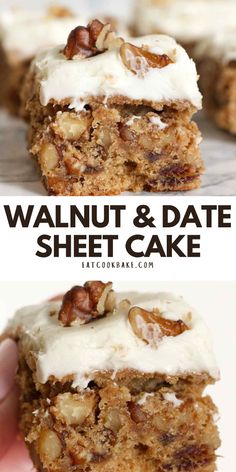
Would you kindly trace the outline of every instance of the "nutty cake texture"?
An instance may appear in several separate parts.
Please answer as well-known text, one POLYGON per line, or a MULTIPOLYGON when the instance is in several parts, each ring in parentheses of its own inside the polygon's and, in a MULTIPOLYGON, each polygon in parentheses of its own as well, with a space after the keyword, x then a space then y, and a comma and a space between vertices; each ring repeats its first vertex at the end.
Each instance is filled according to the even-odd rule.
POLYGON ((168 294, 156 295, 154 308, 137 306, 126 300, 121 301, 110 284, 94 281, 75 287, 66 294, 61 302, 27 308, 18 313, 9 328, 9 334, 19 342, 19 361, 18 380, 21 392, 21 430, 37 471, 48 472, 78 471, 87 472, 121 472, 125 469, 135 472, 182 472, 186 471, 203 472, 212 472, 216 470, 216 451, 219 445, 219 436, 214 420, 217 410, 210 397, 204 394, 205 387, 218 379, 206 336, 206 327, 202 330, 199 320, 180 299, 168 294), (182 366, 173 365, 186 345, 188 355, 182 358, 182 366), (195 369, 186 366, 191 356, 194 361, 195 369), (172 344, 174 349, 171 358, 169 349, 172 344), (200 358, 205 367, 197 365, 200 358))
POLYGON ((208 115, 218 127, 231 133, 236 135, 236 26, 235 29, 223 32, 219 32, 210 38, 200 43, 195 49, 195 55, 198 62, 198 67, 200 74, 200 84, 204 99, 204 107, 208 115))
POLYGON ((230 0, 195 0, 191 2, 188 0, 136 0, 136 7, 134 19, 134 31, 136 35, 153 34, 168 34, 174 37, 187 51, 190 56, 195 58, 194 51, 195 47, 202 41, 220 32, 226 32, 236 26, 236 6, 234 1, 230 0))
POLYGON ((43 181, 50 195, 110 195, 128 191, 138 192, 144 190, 150 192, 177 190, 190 190, 199 186, 201 175, 204 169, 199 150, 201 136, 196 124, 191 121, 191 117, 201 105, 201 98, 197 86, 196 70, 184 51, 171 39, 163 36, 124 40, 116 35, 109 24, 94 20, 86 27, 79 26, 72 31, 64 48, 54 49, 37 57, 25 82, 23 94, 23 102, 26 106, 26 113, 29 124, 29 150, 36 159, 41 170, 43 181), (187 63, 189 84, 181 85, 180 68, 176 55, 183 55, 183 61, 187 63), (173 78, 171 71, 173 66, 173 78))

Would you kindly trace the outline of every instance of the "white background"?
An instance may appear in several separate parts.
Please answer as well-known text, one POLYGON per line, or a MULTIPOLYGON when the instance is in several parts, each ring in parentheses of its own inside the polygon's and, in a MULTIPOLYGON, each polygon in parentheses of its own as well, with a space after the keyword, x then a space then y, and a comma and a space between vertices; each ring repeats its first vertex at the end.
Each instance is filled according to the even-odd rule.
MULTIPOLYGON (((235 344, 236 322, 236 283, 224 282, 213 283, 209 282, 155 282, 146 280, 145 282, 123 282, 115 283, 114 287, 119 291, 136 290, 152 292, 163 291, 171 291, 184 296, 190 304, 198 309, 206 321, 213 334, 215 352, 221 371, 221 380, 209 390, 220 410, 221 418, 219 425, 222 441, 222 446, 219 452, 220 456, 218 472, 234 472, 235 468, 234 452, 235 442, 235 425, 236 371, 235 367, 236 351, 235 344)), ((16 282, 8 283, 0 282, 0 298, 1 306, 0 329, 4 326, 6 319, 13 315, 14 310, 26 304, 38 303, 56 294, 64 292, 74 284, 84 283, 79 275, 73 277, 67 282, 16 282)), ((103 279, 106 280, 106 274, 103 274, 103 279)))

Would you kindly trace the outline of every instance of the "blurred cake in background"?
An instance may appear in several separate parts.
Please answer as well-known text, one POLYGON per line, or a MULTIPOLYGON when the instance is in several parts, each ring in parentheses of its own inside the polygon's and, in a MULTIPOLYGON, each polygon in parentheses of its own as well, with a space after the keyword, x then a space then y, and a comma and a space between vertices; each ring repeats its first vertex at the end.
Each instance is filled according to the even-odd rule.
POLYGON ((49 9, 43 13, 38 11, 13 9, 5 12, 0 16, 0 75, 2 87, 0 93, 0 101, 1 105, 6 106, 11 113, 18 115, 20 101, 19 96, 22 81, 31 61, 37 52, 47 47, 65 43, 70 31, 79 24, 87 24, 87 18, 80 17, 68 9, 61 6, 56 6, 49 9))
POLYGON ((236 28, 225 32, 220 31, 209 38, 202 40, 195 49, 194 54, 197 60, 200 74, 200 84, 204 97, 204 104, 206 112, 216 124, 219 127, 236 135, 236 28))
POLYGON ((136 6, 135 27, 135 31, 137 35, 162 33, 170 35, 176 39, 187 49, 190 54, 198 41, 211 35, 218 31, 230 29, 236 25, 236 3, 232 0, 137 0, 136 6))

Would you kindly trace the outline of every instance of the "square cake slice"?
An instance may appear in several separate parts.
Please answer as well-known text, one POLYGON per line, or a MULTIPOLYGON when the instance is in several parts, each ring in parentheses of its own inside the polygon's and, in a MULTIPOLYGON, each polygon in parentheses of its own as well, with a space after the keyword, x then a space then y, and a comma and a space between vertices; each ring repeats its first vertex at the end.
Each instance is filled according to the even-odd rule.
POLYGON ((82 25, 88 22, 81 17, 76 16, 66 8, 59 6, 54 6, 44 13, 38 11, 30 10, 13 9, 3 12, 0 16, 0 72, 1 79, 0 100, 0 104, 8 109, 12 114, 17 115, 20 113, 20 95, 22 83, 27 72, 31 61, 38 52, 45 48, 56 45, 66 40, 70 31, 80 21, 82 25))
POLYGON ((25 308, 18 312, 9 327, 8 334, 19 343, 19 363, 18 378, 21 394, 21 430, 37 471, 50 472, 78 471, 87 472, 122 472, 127 469, 131 472, 214 472, 216 468, 216 452, 220 442, 215 421, 217 410, 211 398, 204 393, 205 387, 219 379, 219 373, 213 353, 209 332, 199 315, 179 297, 168 293, 150 294, 124 294, 116 294, 112 289, 112 284, 93 281, 81 286, 76 286, 66 293, 63 300, 25 308))
POLYGON ((44 183, 50 195, 110 195, 128 191, 138 192, 143 190, 155 192, 161 191, 190 190, 198 187, 204 168, 199 149, 201 135, 195 123, 191 121, 192 116, 201 106, 201 97, 197 84, 197 75, 195 65, 184 50, 172 38, 160 35, 124 40, 111 31, 110 25, 94 20, 86 27, 78 27, 71 32, 66 45, 51 49, 39 55, 33 63, 24 87, 24 96, 29 122, 29 149, 39 164, 44 183))
POLYGON ((200 83, 204 98, 204 106, 206 111, 218 127, 223 129, 233 134, 236 134, 236 26, 235 29, 218 33, 203 41, 199 44, 195 51, 196 60, 199 62, 200 83))
POLYGON ((236 5, 234 1, 230 0, 195 0, 191 1, 187 0, 136 0, 136 7, 135 24, 134 29, 138 35, 151 34, 167 34, 173 36, 188 52, 190 56, 194 55, 194 47, 203 39, 211 35, 220 31, 226 31, 236 25, 236 5))

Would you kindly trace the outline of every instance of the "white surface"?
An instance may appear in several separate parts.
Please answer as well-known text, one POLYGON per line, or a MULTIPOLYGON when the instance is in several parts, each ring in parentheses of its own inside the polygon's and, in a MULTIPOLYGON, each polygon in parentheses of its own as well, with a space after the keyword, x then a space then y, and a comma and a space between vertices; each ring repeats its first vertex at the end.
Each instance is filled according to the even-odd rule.
MULTIPOLYGON (((51 376, 61 379, 70 375, 74 376, 73 386, 85 389, 93 378, 93 372, 100 370, 110 370, 114 375, 120 370, 128 368, 148 373, 155 372, 170 375, 178 375, 188 373, 207 373, 215 379, 219 378, 219 372, 213 353, 209 332, 198 313, 181 298, 169 293, 150 293, 143 295, 136 293, 127 292, 117 294, 117 302, 127 299, 135 306, 152 311, 155 307, 164 319, 181 320, 187 325, 188 330, 175 337, 161 337, 161 332, 158 324, 154 325, 156 329, 151 342, 148 344, 136 336, 128 319, 129 305, 121 306, 111 315, 82 326, 77 323, 70 327, 59 326, 58 315, 61 306, 61 302, 28 306, 18 311, 9 328, 17 333, 18 329, 22 329, 22 344, 26 354, 32 351, 36 357, 36 374, 39 382, 46 383, 51 376), (55 311, 55 316, 49 315, 55 311)), ((136 319, 141 330, 147 331, 147 326, 140 317, 136 319)))
MULTIPOLYGON (((104 97, 104 103, 112 96, 123 96, 135 100, 143 100, 159 102, 166 102, 178 100, 186 100, 193 104, 197 109, 201 109, 201 95, 198 88, 196 67, 183 48, 177 44, 175 40, 167 36, 161 35, 153 35, 128 40, 137 47, 143 47, 153 54, 161 55, 165 54, 174 62, 162 68, 146 68, 147 64, 144 59, 141 72, 136 74, 127 68, 122 59, 120 52, 120 45, 94 57, 81 59, 75 56, 73 60, 68 60, 62 52, 63 45, 48 50, 37 55, 32 67, 32 72, 35 76, 40 88, 40 100, 44 107, 53 99, 58 102, 70 98, 70 107, 79 110, 83 109, 89 97, 104 97)), ((130 61, 135 63, 135 58, 131 56, 130 61)))
MULTIPOLYGON (((25 138, 26 126, 19 120, 13 120, 4 113, 0 111, 0 195, 4 196, 33 196, 42 196, 47 194, 41 183, 38 171, 32 159, 30 159, 26 150, 25 138)), ((236 195, 236 137, 228 134, 215 128, 204 116, 198 115, 197 120, 200 128, 203 134, 203 141, 201 145, 202 153, 206 168, 202 181, 202 185, 200 189, 189 192, 178 192, 177 195, 200 196, 213 196, 220 195, 225 196, 236 195)), ((157 195, 144 193, 140 195, 157 195)), ((174 194, 168 193, 168 196, 174 194)))
MULTIPOLYGON (((124 283, 115 284, 116 288, 123 291, 130 290, 169 291, 181 294, 193 306, 202 314, 213 335, 216 355, 221 371, 221 381, 209 389, 220 410, 221 418, 219 424, 222 441, 220 452, 218 472, 232 472, 235 468, 234 449, 235 437, 234 433, 235 423, 236 374, 234 361, 236 357, 235 335, 236 325, 235 301, 236 283, 222 282, 218 283, 188 282, 149 282, 147 277, 146 282, 124 283)), ((2 328, 8 318, 13 315, 15 309, 25 305, 40 302, 51 296, 69 289, 73 284, 83 282, 75 279, 70 282, 41 282, 34 283, 30 282, 24 283, 19 282, 5 283, 0 283, 0 300, 2 305, 0 322, 2 328)))
POLYGON ((170 0, 166 2, 156 2, 156 6, 152 0, 137 0, 137 22, 139 34, 146 34, 152 32, 161 32, 172 35, 179 40, 189 42, 195 41, 221 30, 226 30, 236 26, 236 4, 230 0, 191 0, 170 0))

